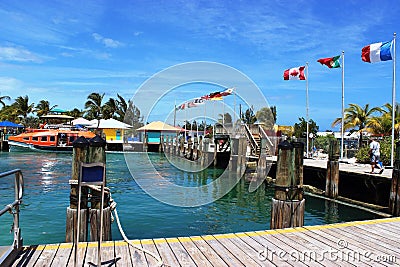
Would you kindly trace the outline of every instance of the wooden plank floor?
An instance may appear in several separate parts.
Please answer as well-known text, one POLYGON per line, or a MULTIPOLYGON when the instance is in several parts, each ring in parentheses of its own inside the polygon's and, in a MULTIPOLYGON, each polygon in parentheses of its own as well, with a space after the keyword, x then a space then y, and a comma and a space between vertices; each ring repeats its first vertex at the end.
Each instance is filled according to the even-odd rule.
MULTIPOLYGON (((400 266, 400 217, 383 219, 316 226, 310 226, 287 229, 200 236, 136 240, 130 241, 137 247, 129 246, 125 241, 110 241, 102 243, 102 266, 158 266, 160 258, 165 266, 284 266, 400 266), (138 248, 142 248, 155 254, 156 258, 138 248)), ((74 261, 73 245, 68 243, 25 246, 12 266, 73 266, 74 261)), ((79 244, 79 266, 95 266, 97 262, 97 243, 93 242, 89 243, 83 242, 79 244)))

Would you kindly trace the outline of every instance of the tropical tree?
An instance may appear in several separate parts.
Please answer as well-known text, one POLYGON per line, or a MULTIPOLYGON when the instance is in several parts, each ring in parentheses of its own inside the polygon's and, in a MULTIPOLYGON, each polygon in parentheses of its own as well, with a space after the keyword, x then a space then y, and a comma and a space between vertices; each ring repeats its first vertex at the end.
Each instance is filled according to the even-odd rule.
POLYGON ((241 118, 244 123, 249 124, 253 124, 257 121, 257 117, 255 116, 253 111, 253 107, 249 108, 245 111, 245 112, 241 114, 241 118))
POLYGON ((19 123, 20 121, 17 114, 15 109, 13 105, 5 105, 0 111, 0 120, 6 120, 14 122, 19 123))
POLYGON ((102 118, 105 119, 114 118, 115 115, 119 108, 119 104, 118 101, 113 98, 110 98, 104 105, 102 108, 103 115, 102 118))
POLYGON ((0 96, 0 103, 4 108, 6 105, 4 101, 5 100, 11 101, 10 100, 12 99, 8 96, 0 96))
POLYGON ((123 121, 125 123, 132 125, 132 129, 136 130, 144 125, 143 120, 143 116, 141 116, 141 113, 139 109, 135 106, 131 100, 129 100, 128 103, 128 107, 125 113, 125 115, 123 121))
POLYGON ((41 100, 36 106, 34 111, 35 111, 38 117, 44 116, 48 114, 51 110, 58 106, 59 105, 54 105, 50 107, 50 102, 46 100, 41 100))
MULTIPOLYGON (((378 117, 372 117, 367 126, 368 126, 370 132, 377 135, 382 135, 387 136, 391 135, 392 127, 392 105, 388 103, 387 103, 382 107, 381 111, 382 115, 378 117)), ((398 136, 400 128, 400 108, 398 104, 396 104, 395 113, 395 123, 394 127, 395 131, 395 136, 398 136)))
POLYGON ((219 114, 220 119, 219 117, 218 122, 222 123, 223 122, 227 124, 233 123, 232 122, 232 117, 229 113, 225 113, 223 114, 219 114))
POLYGON ((34 103, 29 104, 29 98, 26 94, 23 98, 23 96, 19 96, 19 97, 15 99, 15 101, 12 105, 15 109, 16 114, 17 116, 21 116, 23 119, 23 123, 25 122, 28 115, 29 114, 33 112, 34 107, 34 103))
POLYGON ((103 103, 102 105, 103 99, 105 94, 93 93, 91 93, 87 98, 87 100, 85 104, 86 114, 86 118, 90 120, 95 119, 99 120, 99 123, 103 115, 103 103))
MULTIPOLYGON (((353 129, 358 132, 359 132, 360 136, 359 141, 359 147, 363 146, 362 145, 363 132, 367 130, 368 125, 374 113, 383 111, 380 107, 370 108, 368 103, 363 107, 356 104, 351 103, 348 108, 344 109, 344 123, 343 130, 353 129)), ((339 124, 341 124, 341 118, 336 118, 332 124, 332 128, 339 124)))
POLYGON ((264 107, 260 109, 260 110, 256 112, 256 116, 258 121, 265 124, 268 128, 272 128, 274 126, 276 119, 276 107, 274 106, 272 107, 264 107))
POLYGON ((79 110, 78 108, 74 108, 73 110, 69 111, 67 111, 67 115, 74 117, 75 119, 83 116, 84 112, 84 111, 79 110))
MULTIPOLYGON (((302 118, 299 118, 299 123, 295 123, 294 126, 294 131, 293 136, 295 136, 298 138, 304 138, 306 137, 307 129, 307 122, 305 118, 304 117, 300 117, 302 118)), ((316 123, 316 122, 311 119, 310 119, 308 124, 309 128, 309 133, 313 133, 315 137, 317 133, 319 131, 319 127, 316 123)))
POLYGON ((118 100, 117 98, 118 106, 118 110, 116 112, 116 119, 120 121, 124 121, 124 118, 129 107, 130 99, 127 104, 126 100, 123 97, 118 94, 117 93, 118 100))

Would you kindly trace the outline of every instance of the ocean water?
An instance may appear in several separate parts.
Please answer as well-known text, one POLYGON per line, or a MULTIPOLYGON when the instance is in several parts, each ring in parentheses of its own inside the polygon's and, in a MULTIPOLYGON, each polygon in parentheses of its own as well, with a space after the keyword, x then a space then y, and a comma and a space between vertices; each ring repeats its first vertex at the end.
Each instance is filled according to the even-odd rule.
MULTIPOLYGON (((254 192, 248 192, 248 183, 244 179, 240 180, 232 190, 223 197, 212 203, 198 207, 186 208, 172 206, 158 201, 147 194, 136 182, 129 171, 122 153, 107 153, 107 183, 117 204, 117 208, 121 223, 126 235, 131 239, 186 236, 260 230, 269 229, 271 204, 271 199, 273 195, 273 187, 263 184, 254 192)), ((0 157, 0 172, 18 168, 22 170, 25 182, 25 189, 20 215, 20 222, 25 245, 57 243, 65 241, 65 231, 66 209, 69 205, 69 195, 72 158, 71 154, 11 152, 1 152, 0 157)), ((305 225, 313 225, 378 218, 376 215, 358 209, 336 204, 323 200, 306 196, 305 225)), ((215 179, 221 174, 222 170, 209 168, 199 173, 188 173, 171 166, 167 158, 160 154, 148 154, 157 170, 177 184, 192 186, 209 183, 215 179)), ((14 195, 13 175, 0 181, 0 208, 13 201, 14 195)), ((10 231, 12 224, 12 214, 4 214, 0 219, 0 245, 10 245, 13 237, 10 231)), ((144 171, 143 164, 148 155, 144 153, 133 153, 129 156, 135 161, 134 175, 142 175, 144 171)), ((115 221, 112 225, 112 235, 114 240, 122 240, 115 221)), ((154 186, 158 186, 155 179, 154 186)))

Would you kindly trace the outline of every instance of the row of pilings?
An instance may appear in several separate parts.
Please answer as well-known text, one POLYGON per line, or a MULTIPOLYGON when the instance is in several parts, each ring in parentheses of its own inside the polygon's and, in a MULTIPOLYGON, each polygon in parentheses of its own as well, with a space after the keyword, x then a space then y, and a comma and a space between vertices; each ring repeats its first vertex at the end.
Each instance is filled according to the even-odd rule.
MULTIPOLYGON (((305 200, 303 197, 303 162, 304 144, 297 142, 292 142, 284 141, 278 145, 278 154, 274 197, 272 201, 270 229, 275 229, 291 227, 299 227, 304 225, 304 216, 305 200)), ((325 196, 332 199, 337 199, 339 196, 339 142, 336 140, 331 140, 329 146, 325 188, 325 196)), ((397 142, 396 149, 395 160, 391 182, 388 212, 394 216, 400 216, 400 142, 397 142)))
MULTIPOLYGON (((278 155, 274 196, 272 200, 271 217, 271 229, 275 229, 291 227, 299 227, 304 225, 304 218, 305 202, 303 190, 303 163, 304 147, 303 143, 284 141, 278 145, 278 155)), ((67 210, 66 233, 66 242, 75 242, 77 213, 77 183, 80 173, 80 163, 106 162, 105 148, 106 142, 101 137, 97 136, 89 140, 82 137, 78 138, 73 144, 72 176, 70 182, 70 204, 67 210)), ((81 220, 81 229, 78 241, 97 241, 100 228, 100 191, 95 187, 83 187, 80 216, 81 220)), ((327 164, 325 196, 334 199, 338 197, 339 173, 339 146, 337 140, 332 140, 329 147, 329 155, 327 164)), ((164 152, 186 157, 191 156, 197 156, 197 159, 205 159, 204 164, 208 164, 215 156, 205 151, 206 142, 201 142, 188 148, 184 148, 182 140, 176 139, 175 145, 169 140, 162 144, 164 152)), ((395 216, 400 216, 400 141, 396 146, 396 155, 392 178, 392 184, 390 193, 389 212, 395 216)), ((232 139, 232 149, 230 159, 230 167, 235 166, 240 173, 246 160, 244 152, 247 144, 244 139, 232 139)), ((104 218, 103 233, 103 240, 111 240, 111 211, 109 194, 106 190, 103 214, 104 218)))

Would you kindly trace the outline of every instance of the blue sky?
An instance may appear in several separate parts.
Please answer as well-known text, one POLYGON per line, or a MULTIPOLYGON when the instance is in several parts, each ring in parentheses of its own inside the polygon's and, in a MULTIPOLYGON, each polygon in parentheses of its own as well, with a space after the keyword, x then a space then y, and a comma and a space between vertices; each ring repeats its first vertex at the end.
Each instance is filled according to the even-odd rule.
MULTIPOLYGON (((394 32, 399 32, 400 20, 400 5, 397 1, 234 1, 20 1, 2 0, 0 5, 0 94, 14 98, 27 94, 32 102, 37 103, 43 98, 64 109, 83 108, 87 96, 92 92, 106 93, 106 98, 116 97, 117 92, 129 100, 141 85, 155 74, 177 64, 195 61, 210 61, 229 66, 243 73, 258 86, 268 103, 277 107, 278 125, 292 125, 297 122, 299 117, 305 117, 305 81, 284 81, 282 76, 285 69, 300 66, 309 61, 309 116, 320 126, 320 130, 330 129, 331 122, 341 115, 341 69, 327 69, 316 61, 320 58, 335 56, 345 50, 345 104, 354 103, 361 105, 381 106, 392 100, 392 61, 372 64, 361 62, 361 49, 366 45, 377 42, 392 40, 394 32)), ((246 98, 246 90, 234 80, 220 85, 195 83, 188 89, 179 86, 169 93, 168 102, 171 107, 174 101, 181 102, 191 98, 232 86, 242 90, 242 97, 246 98)), ((162 119, 165 103, 151 119, 162 119)), ((139 98, 135 102, 146 102, 146 98, 139 98)), ((232 106, 233 96, 228 101, 232 106)))

